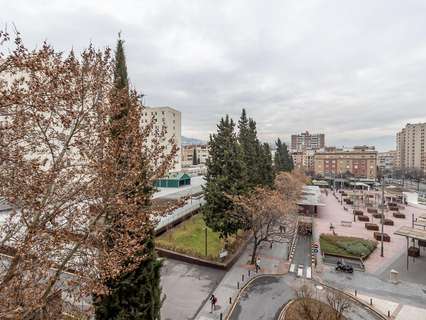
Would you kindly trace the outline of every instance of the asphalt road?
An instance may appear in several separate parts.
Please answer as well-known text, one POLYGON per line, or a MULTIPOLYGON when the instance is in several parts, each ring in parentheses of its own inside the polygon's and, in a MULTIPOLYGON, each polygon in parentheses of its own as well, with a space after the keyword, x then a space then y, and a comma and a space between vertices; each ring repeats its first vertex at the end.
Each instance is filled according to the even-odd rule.
POLYGON ((276 319, 283 305, 284 305, 291 299, 295 297, 295 293, 287 281, 288 277, 278 277, 269 276, 265 277, 262 277, 255 281, 243 294, 239 302, 235 308, 230 318, 232 320, 257 320, 276 319))
POLYGON ((299 265, 303 265, 304 267, 304 272, 303 277, 306 277, 306 271, 307 267, 311 267, 311 236, 298 236, 298 240, 297 241, 295 254, 293 259, 292 264, 295 264, 296 269, 296 271, 299 265))

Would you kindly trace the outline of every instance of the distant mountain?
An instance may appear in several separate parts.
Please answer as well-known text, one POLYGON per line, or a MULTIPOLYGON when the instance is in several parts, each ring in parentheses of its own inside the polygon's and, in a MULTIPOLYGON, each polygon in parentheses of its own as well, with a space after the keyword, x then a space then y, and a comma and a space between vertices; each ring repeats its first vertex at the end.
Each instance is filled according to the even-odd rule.
POLYGON ((193 138, 189 138, 189 137, 182 136, 181 141, 181 143, 184 147, 185 145, 200 144, 206 144, 206 142, 205 141, 193 138))

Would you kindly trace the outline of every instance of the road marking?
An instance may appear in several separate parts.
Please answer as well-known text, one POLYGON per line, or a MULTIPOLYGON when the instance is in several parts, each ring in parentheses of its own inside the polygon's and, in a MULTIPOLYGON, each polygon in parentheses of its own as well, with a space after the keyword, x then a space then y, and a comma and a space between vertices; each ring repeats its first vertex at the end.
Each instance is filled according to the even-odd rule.
POLYGON ((307 279, 311 279, 312 278, 311 267, 307 267, 306 272, 306 277, 307 279))

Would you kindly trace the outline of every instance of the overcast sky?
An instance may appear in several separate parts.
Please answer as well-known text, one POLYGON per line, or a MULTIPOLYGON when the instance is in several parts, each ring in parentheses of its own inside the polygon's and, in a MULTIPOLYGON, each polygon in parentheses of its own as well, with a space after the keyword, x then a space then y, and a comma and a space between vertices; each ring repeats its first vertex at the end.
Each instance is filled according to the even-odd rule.
POLYGON ((395 133, 408 122, 426 122, 426 0, 384 0, 380 1, 304 0, 255 1, 243 0, 121 1, 20 1, 0 0, 0 25, 15 23, 29 47, 39 46, 46 39, 59 50, 82 49, 92 42, 98 47, 114 46, 120 30, 125 41, 129 73, 133 86, 146 95, 146 104, 153 106, 171 106, 181 111, 183 123, 182 132, 185 136, 204 139, 214 130, 218 119, 227 113, 237 119, 243 106, 257 122, 260 139, 271 142, 278 136, 289 142, 291 134, 307 130, 325 133, 327 145, 349 146, 360 144, 376 145, 379 150, 395 148, 395 133))

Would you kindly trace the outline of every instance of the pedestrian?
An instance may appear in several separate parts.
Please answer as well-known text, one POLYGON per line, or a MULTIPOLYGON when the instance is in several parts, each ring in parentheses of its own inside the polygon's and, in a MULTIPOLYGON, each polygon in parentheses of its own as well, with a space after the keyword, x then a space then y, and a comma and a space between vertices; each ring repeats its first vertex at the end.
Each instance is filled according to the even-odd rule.
POLYGON ((210 298, 211 305, 211 309, 210 313, 211 313, 215 310, 216 302, 217 304, 217 299, 215 295, 213 293, 210 298))
POLYGON ((261 267, 260 269, 260 257, 257 257, 256 262, 256 274, 259 270, 260 272, 261 267))

